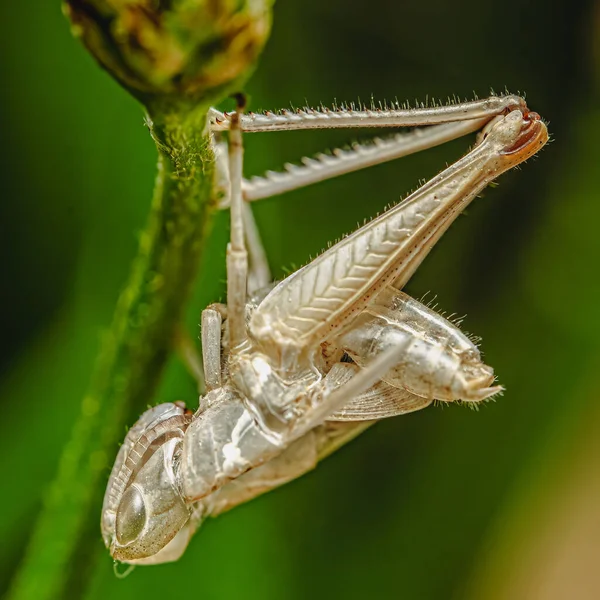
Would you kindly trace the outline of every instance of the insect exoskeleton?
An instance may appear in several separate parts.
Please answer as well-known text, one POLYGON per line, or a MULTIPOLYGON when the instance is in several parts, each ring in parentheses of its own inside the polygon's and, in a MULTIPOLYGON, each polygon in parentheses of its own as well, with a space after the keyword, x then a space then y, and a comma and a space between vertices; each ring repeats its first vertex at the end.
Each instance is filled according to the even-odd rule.
POLYGON ((130 562, 137 559, 156 555, 162 548, 175 556, 169 560, 175 560, 187 544, 184 525, 190 521, 194 507, 185 503, 179 484, 178 471, 184 433, 191 421, 192 415, 181 403, 165 403, 146 411, 128 432, 110 476, 102 511, 102 535, 114 559, 130 562), (180 530, 179 543, 173 539, 180 530))
POLYGON ((547 129, 537 114, 530 112, 519 97, 502 97, 445 107, 395 108, 381 110, 306 111, 244 116, 242 101, 231 116, 213 112, 211 142, 217 150, 222 142, 216 134, 229 128, 228 162, 216 161, 230 187, 227 195, 231 216, 231 233, 227 253, 227 305, 212 305, 202 312, 203 382, 206 391, 194 416, 181 404, 163 404, 147 411, 128 433, 110 477, 103 507, 102 534, 113 558, 132 564, 155 564, 178 559, 203 518, 216 515, 290 481, 314 468, 318 462, 376 421, 422 409, 435 400, 479 402, 499 392, 492 369, 483 362, 477 346, 455 324, 400 291, 449 226, 487 184, 507 170, 535 154, 547 140, 547 129), (483 128, 479 141, 469 153, 398 204, 342 240, 275 286, 270 285, 269 269, 250 210, 242 201, 272 195, 433 146, 483 128), (383 126, 432 126, 380 142, 306 162, 303 166, 248 183, 243 178, 242 131, 326 127, 383 126))

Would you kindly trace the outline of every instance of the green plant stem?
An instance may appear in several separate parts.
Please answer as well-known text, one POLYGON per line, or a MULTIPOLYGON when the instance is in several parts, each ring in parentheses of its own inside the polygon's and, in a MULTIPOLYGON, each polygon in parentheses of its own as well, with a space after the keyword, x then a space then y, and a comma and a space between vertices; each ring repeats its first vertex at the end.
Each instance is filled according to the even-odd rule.
POLYGON ((119 299, 111 327, 104 340, 89 391, 85 397, 70 440, 64 449, 56 477, 44 499, 44 507, 33 533, 25 558, 8 595, 11 600, 44 600, 81 597, 85 588, 93 558, 101 544, 99 531, 100 505, 110 463, 131 417, 151 402, 172 346, 196 274, 201 253, 211 222, 215 204, 212 191, 213 157, 203 132, 206 108, 199 108, 152 117, 148 122, 159 151, 158 172, 150 214, 129 279, 119 299))

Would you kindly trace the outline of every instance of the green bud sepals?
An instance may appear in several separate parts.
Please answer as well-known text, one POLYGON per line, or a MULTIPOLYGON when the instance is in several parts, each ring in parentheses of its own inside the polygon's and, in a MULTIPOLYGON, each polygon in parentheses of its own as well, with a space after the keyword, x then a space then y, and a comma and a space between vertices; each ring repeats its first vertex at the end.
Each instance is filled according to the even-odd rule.
POLYGON ((272 0, 65 0, 64 9, 73 25, 73 30, 103 67, 137 98, 148 106, 159 103, 201 102, 205 105, 239 87, 250 73, 270 31, 272 0))

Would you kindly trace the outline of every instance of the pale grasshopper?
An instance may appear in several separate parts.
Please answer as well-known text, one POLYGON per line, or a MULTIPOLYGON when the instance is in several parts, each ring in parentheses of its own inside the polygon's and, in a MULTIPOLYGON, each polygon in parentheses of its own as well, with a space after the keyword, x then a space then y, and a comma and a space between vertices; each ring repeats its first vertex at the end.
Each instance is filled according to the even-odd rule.
POLYGON ((517 95, 442 106, 403 108, 396 105, 382 109, 300 110, 258 115, 210 111, 208 126, 217 158, 217 170, 231 213, 231 231, 227 254, 227 305, 211 305, 202 313, 202 349, 206 390, 194 414, 179 403, 158 405, 144 413, 125 438, 109 480, 102 513, 102 535, 114 559, 134 564, 154 564, 177 559, 204 518, 216 515, 291 480, 314 468, 319 461, 379 419, 423 409, 434 400, 479 402, 499 392, 492 369, 483 363, 477 346, 451 322, 400 291, 439 238, 476 195, 498 176, 535 154, 547 140, 546 126, 517 95), (337 243, 311 262, 273 287, 269 284, 268 268, 247 201, 259 199, 428 148, 475 131, 481 131, 474 149, 401 202, 337 243), (304 166, 288 166, 286 171, 247 181, 242 178, 242 132, 339 127, 396 127, 419 126, 409 133, 304 160, 304 166), (228 131, 228 145, 220 136, 228 131))

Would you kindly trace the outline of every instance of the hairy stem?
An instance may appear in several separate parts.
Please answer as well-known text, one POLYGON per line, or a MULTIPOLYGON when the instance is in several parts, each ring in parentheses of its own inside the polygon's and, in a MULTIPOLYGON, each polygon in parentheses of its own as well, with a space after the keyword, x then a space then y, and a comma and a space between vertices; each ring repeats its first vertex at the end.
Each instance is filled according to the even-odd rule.
POLYGON ((148 122, 159 152, 157 178, 149 217, 129 279, 119 298, 111 327, 104 340, 89 390, 84 399, 70 439, 64 449, 56 477, 44 499, 44 507, 33 533, 26 555, 8 596, 11 600, 77 598, 83 595, 93 560, 101 543, 99 531, 100 506, 108 468, 130 418, 151 402, 173 343, 196 272, 215 206, 212 190, 213 156, 203 132, 206 108, 195 109, 152 116, 148 122))

